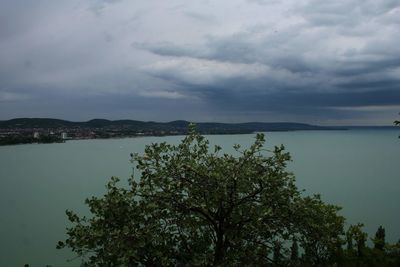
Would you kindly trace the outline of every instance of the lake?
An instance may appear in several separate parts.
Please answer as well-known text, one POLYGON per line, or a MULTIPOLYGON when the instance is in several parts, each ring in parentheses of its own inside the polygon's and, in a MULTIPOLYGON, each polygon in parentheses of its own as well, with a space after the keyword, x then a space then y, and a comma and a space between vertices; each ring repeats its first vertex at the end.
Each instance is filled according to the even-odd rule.
MULTIPOLYGON (((133 166, 129 161, 131 152, 143 152, 145 145, 154 142, 166 141, 172 143, 178 143, 182 136, 151 137, 99 140, 87 140, 71 141, 61 144, 35 144, 0 147, 0 266, 23 266, 26 262, 33 266, 80 266, 80 260, 66 261, 75 257, 70 251, 54 249, 58 240, 65 240, 65 228, 68 222, 64 212, 67 208, 82 214, 88 214, 88 210, 83 203, 85 198, 94 195, 101 195, 105 190, 105 184, 111 175, 126 179, 131 175, 133 166)), ((293 161, 288 168, 296 174, 297 186, 310 194, 320 193, 324 201, 344 207, 341 213, 346 217, 348 223, 362 222, 366 225, 365 229, 371 236, 381 224, 386 228, 387 241, 394 242, 400 238, 400 211, 398 206, 400 202, 400 141, 398 137, 400 130, 349 130, 347 131, 306 131, 266 133, 267 147, 283 144, 292 155, 293 161)), ((247 135, 221 135, 207 136, 212 144, 220 144, 226 152, 233 152, 232 145, 237 143, 247 147, 254 141, 254 134, 247 135)))

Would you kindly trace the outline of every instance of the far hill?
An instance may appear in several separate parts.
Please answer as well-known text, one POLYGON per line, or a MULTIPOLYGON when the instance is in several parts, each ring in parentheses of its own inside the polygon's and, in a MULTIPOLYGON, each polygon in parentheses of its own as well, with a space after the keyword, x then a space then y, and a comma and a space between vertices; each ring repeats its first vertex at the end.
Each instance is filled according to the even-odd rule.
MULTIPOLYGON (((5 129, 73 129, 85 129, 106 130, 153 131, 158 131, 181 133, 185 133, 190 122, 181 120, 168 122, 160 122, 129 120, 117 120, 95 119, 84 122, 74 122, 65 120, 46 118, 18 118, 0 122, 0 128, 5 129)), ((338 128, 318 126, 300 123, 278 122, 269 123, 259 122, 237 123, 216 123, 202 122, 196 124, 201 133, 221 134, 228 133, 250 133, 260 131, 284 131, 307 130, 329 130, 338 128)))

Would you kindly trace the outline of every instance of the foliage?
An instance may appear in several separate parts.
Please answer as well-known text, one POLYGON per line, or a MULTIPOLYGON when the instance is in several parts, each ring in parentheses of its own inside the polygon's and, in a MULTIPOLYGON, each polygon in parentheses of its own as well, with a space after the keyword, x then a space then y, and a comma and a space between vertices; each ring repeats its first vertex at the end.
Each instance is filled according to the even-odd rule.
POLYGON ((385 241, 385 229, 381 226, 380 225, 375 235, 375 238, 373 240, 375 249, 383 251, 386 242, 385 241))
POLYGON ((347 240, 348 244, 346 249, 342 257, 342 264, 337 265, 349 267, 355 266, 360 267, 374 266, 379 267, 396 267, 400 266, 400 244, 389 244, 385 242, 385 230, 381 225, 378 229, 375 236, 372 240, 375 246, 371 248, 366 246, 367 234, 362 230, 363 224, 359 224, 355 225, 351 225, 346 233, 347 240), (349 245, 354 242, 356 246, 349 245))
MULTIPOLYGON (((347 233, 348 250, 342 251, 344 218, 338 215, 338 207, 324 203, 319 196, 303 196, 295 185, 294 176, 285 169, 290 156, 281 145, 268 152, 264 147, 264 134, 257 134, 255 142, 246 150, 235 144, 236 156, 222 153, 221 146, 211 148, 207 140, 196 132, 192 126, 188 134, 178 146, 165 143, 147 145, 144 155, 132 154, 132 162, 136 162, 141 176, 129 178, 129 187, 118 186, 118 178, 113 177, 107 186, 107 193, 102 197, 93 197, 86 200, 92 214, 91 218, 81 217, 71 211, 66 211, 72 226, 67 229, 68 238, 58 244, 58 248, 68 247, 84 258, 85 266, 275 266, 340 266, 347 258, 362 257, 367 237, 361 230, 362 225, 351 227, 347 233), (353 253, 354 241, 357 247, 357 253, 353 253)), ((399 253, 395 248, 390 248, 391 253, 399 253)))
POLYGON ((58 135, 42 135, 41 134, 39 138, 34 138, 32 134, 26 135, 19 134, 15 135, 12 135, 0 136, 0 145, 12 145, 19 144, 40 143, 60 143, 65 141, 58 135))

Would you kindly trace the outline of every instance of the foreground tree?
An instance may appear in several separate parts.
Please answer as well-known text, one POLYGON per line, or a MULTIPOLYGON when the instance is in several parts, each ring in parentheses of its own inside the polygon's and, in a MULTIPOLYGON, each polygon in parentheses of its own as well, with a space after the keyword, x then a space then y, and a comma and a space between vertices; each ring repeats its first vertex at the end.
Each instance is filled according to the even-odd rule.
POLYGON ((85 266, 188 266, 243 266, 328 266, 336 263, 342 240, 344 218, 338 215, 338 207, 326 204, 317 196, 303 196, 295 185, 294 176, 285 169, 290 157, 283 146, 275 147, 271 152, 264 149, 264 134, 257 134, 254 144, 243 151, 239 145, 235 145, 236 155, 223 154, 219 145, 211 148, 208 141, 191 127, 189 133, 178 146, 165 143, 147 145, 144 155, 132 155, 132 162, 138 163, 136 167, 141 173, 140 177, 129 178, 129 187, 117 186, 118 178, 112 178, 108 185, 106 194, 100 198, 92 197, 86 201, 93 216, 89 218, 81 217, 70 211, 66 211, 72 226, 67 229, 68 238, 63 242, 59 242, 58 248, 68 247, 84 258, 85 266))

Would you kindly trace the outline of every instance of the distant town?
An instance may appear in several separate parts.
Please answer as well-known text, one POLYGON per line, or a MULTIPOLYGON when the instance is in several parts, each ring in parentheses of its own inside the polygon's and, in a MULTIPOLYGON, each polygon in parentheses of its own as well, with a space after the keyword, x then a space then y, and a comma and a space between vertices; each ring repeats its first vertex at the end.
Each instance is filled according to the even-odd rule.
POLYGON ((175 135, 181 133, 177 131, 151 130, 153 131, 138 131, 121 128, 114 128, 110 129, 100 128, 64 127, 56 128, 39 127, 27 128, 20 128, 0 128, 0 145, 24 144, 29 143, 61 143, 68 140, 108 138, 118 138, 127 137, 148 136, 175 135))
MULTIPOLYGON (((68 140, 87 139, 98 139, 149 136, 184 135, 187 131, 190 122, 186 121, 158 122, 148 122, 132 120, 117 120, 95 119, 84 122, 74 122, 65 120, 45 118, 19 118, 4 121, 0 121, 0 145, 26 144, 29 143, 61 143, 68 140)), ((202 134, 245 134, 263 131, 285 131, 308 130, 344 130, 348 128, 344 127, 325 127, 299 123, 278 122, 270 123, 250 122, 248 123, 196 123, 198 131, 202 134)))
POLYGON ((118 123, 114 124, 106 120, 94 120, 87 122, 72 122, 54 119, 15 119, 7 121, 0 121, 0 145, 24 144, 31 143, 61 143, 70 140, 86 139, 134 137, 143 136, 151 136, 172 135, 183 134, 185 130, 181 127, 153 127, 144 125, 141 127, 134 123, 118 123))

